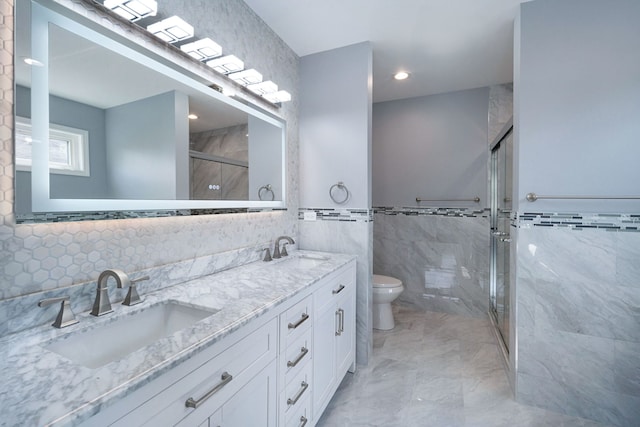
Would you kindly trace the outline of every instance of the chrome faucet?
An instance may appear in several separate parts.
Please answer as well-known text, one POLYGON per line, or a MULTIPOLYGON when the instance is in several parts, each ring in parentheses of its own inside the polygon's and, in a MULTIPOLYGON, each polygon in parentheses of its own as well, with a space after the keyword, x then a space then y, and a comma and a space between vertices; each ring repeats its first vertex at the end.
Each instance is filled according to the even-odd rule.
POLYGON ((286 245, 289 244, 294 244, 295 242, 291 237, 287 236, 281 236, 276 239, 274 251, 272 257, 274 259, 278 259, 285 256, 289 256, 286 250, 286 245), (280 241, 282 240, 286 240, 285 244, 283 246, 282 251, 280 248, 280 241))
POLYGON ((123 271, 116 269, 109 269, 102 272, 99 277, 97 283, 97 289, 96 296, 91 314, 95 316, 99 316, 113 312, 109 298, 107 282, 110 276, 116 280, 116 284, 118 288, 122 288, 125 286, 130 286, 130 280, 127 275, 123 271))
POLYGON ((123 305, 130 306, 138 304, 144 301, 140 297, 137 291, 136 283, 143 281, 149 280, 151 278, 147 275, 136 279, 131 279, 130 282, 128 292, 122 304, 123 305))
POLYGON ((39 307, 43 307, 60 302, 61 306, 56 319, 52 325, 57 328, 61 328, 72 325, 78 323, 78 321, 75 317, 74 313, 71 311, 70 300, 70 296, 62 296, 64 297, 50 298, 44 299, 39 301, 38 304, 39 307))

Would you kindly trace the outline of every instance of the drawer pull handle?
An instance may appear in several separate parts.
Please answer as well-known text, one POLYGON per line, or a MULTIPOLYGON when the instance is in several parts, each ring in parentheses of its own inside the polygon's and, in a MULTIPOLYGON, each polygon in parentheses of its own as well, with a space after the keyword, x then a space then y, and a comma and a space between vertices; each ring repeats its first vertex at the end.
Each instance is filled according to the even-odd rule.
POLYGON ((300 419, 301 424, 300 425, 299 427, 305 427, 308 421, 308 420, 305 416, 301 416, 300 419))
POLYGON ((345 286, 341 284, 337 290, 332 290, 332 294, 337 294, 341 292, 341 291, 345 289, 345 286))
POLYGON ((335 313, 338 318, 338 328, 336 332, 335 333, 336 336, 341 336, 344 331, 344 310, 340 308, 335 313))
POLYGON ((287 367, 295 367, 305 356, 309 351, 306 347, 302 347, 301 350, 300 354, 297 356, 295 360, 287 362, 287 367))
POLYGON ((289 329, 295 329, 298 327, 309 318, 309 315, 307 313, 303 313, 301 317, 297 322, 293 323, 289 323, 288 326, 289 329))
POLYGON ((203 396, 200 399, 196 400, 191 397, 185 402, 185 406, 189 408, 196 408, 200 405, 205 401, 216 393, 226 385, 234 378, 227 372, 223 372, 221 378, 221 382, 219 383, 213 388, 203 396))
POLYGON ((287 403, 288 407, 289 406, 295 405, 307 389, 309 385, 308 384, 307 382, 303 381, 301 384, 301 388, 296 395, 292 398, 288 398, 287 403))

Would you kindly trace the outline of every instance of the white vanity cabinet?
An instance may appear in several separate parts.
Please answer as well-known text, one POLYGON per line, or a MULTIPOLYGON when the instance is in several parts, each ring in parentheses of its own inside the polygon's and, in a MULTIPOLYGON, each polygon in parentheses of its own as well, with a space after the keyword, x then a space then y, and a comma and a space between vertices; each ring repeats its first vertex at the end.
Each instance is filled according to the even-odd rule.
POLYGON ((347 371, 355 362, 355 261, 351 261, 314 284, 299 291, 287 301, 274 307, 208 347, 194 354, 189 358, 84 422, 82 426, 128 426, 267 427, 310 427, 316 423, 347 371))
POLYGON ((87 421, 84 425, 93 427, 107 425, 127 427, 134 426, 227 426, 241 426, 246 425, 270 427, 276 426, 277 367, 278 319, 274 317, 253 323, 197 354, 171 371, 148 384, 121 401, 87 421))
POLYGON ((351 263, 348 267, 341 269, 326 279, 319 289, 314 292, 314 337, 313 342, 314 350, 312 403, 313 419, 317 422, 347 371, 355 366, 355 263, 351 263))
MULTIPOLYGON (((194 426, 205 427, 261 426, 276 426, 276 415, 274 411, 276 391, 276 362, 272 361, 268 366, 245 385, 218 410, 198 424, 201 418, 200 414, 194 413, 184 419, 177 425, 181 427, 190 427, 194 426)), ((161 420, 148 425, 164 425, 161 420)))
POLYGON ((313 326, 315 321, 313 311, 313 296, 309 295, 280 315, 280 352, 279 362, 280 372, 279 425, 284 426, 293 425, 298 426, 310 420, 310 396, 312 388, 313 326))

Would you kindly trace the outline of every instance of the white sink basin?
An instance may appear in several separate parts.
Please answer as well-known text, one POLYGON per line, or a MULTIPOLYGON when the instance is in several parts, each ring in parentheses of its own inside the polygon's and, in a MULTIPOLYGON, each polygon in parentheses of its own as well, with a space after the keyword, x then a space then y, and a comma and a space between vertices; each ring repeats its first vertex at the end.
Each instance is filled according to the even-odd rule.
POLYGON ((192 325, 218 311, 194 307, 175 301, 167 301, 150 306, 148 308, 130 315, 124 315, 116 320, 101 327, 71 335, 67 338, 58 340, 44 347, 78 364, 90 368, 97 368, 119 359, 162 338, 169 336, 176 332, 192 325))
POLYGON ((299 255, 292 256, 284 261, 282 263, 290 267, 296 268, 303 269, 313 268, 329 260, 329 258, 324 256, 317 256, 311 255, 301 254, 299 255))

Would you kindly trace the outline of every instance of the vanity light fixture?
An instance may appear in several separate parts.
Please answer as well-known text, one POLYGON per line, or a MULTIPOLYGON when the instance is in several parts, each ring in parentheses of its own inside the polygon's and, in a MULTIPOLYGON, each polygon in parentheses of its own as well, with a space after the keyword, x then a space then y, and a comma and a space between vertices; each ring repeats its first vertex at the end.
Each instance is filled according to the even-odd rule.
POLYGON ((112 10, 119 15, 132 22, 137 21, 148 16, 155 16, 157 13, 157 2, 154 0, 104 0, 104 6, 112 10))
POLYGON ((179 17, 174 15, 174 16, 168 18, 150 25, 146 29, 159 38, 169 43, 173 43, 193 37, 194 33, 194 28, 189 24, 179 17))
POLYGON ((234 72, 240 71, 244 69, 244 62, 235 56, 233 55, 229 55, 221 57, 208 61, 206 64, 211 67, 215 70, 223 74, 228 74, 234 72))
POLYGON ((253 84, 248 85, 247 88, 258 95, 263 96, 266 94, 274 93, 278 91, 278 86, 274 82, 270 81, 264 81, 264 82, 253 84))
POLYGON ((242 71, 228 74, 228 77, 240 84, 245 86, 250 84, 254 84, 262 82, 263 78, 262 74, 260 74, 257 70, 253 69, 250 69, 242 71))
POLYGON ((199 61, 203 61, 218 57, 222 54, 222 50, 221 46, 209 38, 205 38, 189 43, 185 44, 180 47, 182 51, 188 54, 199 61))
POLYGON ((191 113, 187 115, 188 119, 193 120, 199 119, 197 118, 199 117, 195 114, 191 113))
POLYGON ((395 74, 394 77, 395 80, 404 80, 408 78, 409 77, 409 73, 404 71, 400 71, 395 74))
POLYGON ((279 103, 291 101, 291 94, 285 90, 281 90, 276 92, 264 94, 263 97, 274 104, 279 103))

